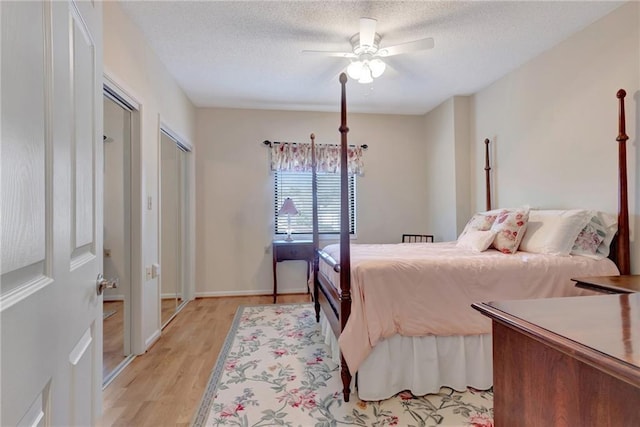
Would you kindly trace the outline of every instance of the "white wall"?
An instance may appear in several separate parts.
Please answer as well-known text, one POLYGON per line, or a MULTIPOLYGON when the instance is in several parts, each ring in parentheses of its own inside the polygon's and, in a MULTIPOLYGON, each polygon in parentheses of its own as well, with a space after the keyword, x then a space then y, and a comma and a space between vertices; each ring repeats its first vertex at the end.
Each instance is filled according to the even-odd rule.
POLYGON ((425 166, 427 173, 426 188, 428 228, 437 241, 455 241, 471 214, 469 179, 470 181, 470 154, 469 117, 470 97, 456 96, 444 102, 424 116, 424 134, 423 138, 426 151, 425 166))
MULTIPOLYGON (((596 209, 613 213, 617 213, 617 124, 618 102, 615 95, 619 88, 627 90, 627 133, 630 137, 627 147, 630 203, 632 228, 632 271, 640 272, 640 244, 637 235, 639 228, 640 179, 637 166, 639 158, 637 129, 640 118, 638 106, 640 95, 640 3, 630 2, 476 94, 471 101, 472 118, 471 141, 480 141, 487 137, 492 139, 493 154, 494 206, 503 207, 527 204, 543 208, 564 208, 579 207, 596 209)), ((484 210, 483 144, 474 144, 471 160, 475 210, 484 210)))
POLYGON ((114 1, 104 2, 104 65, 105 73, 142 104, 141 111, 141 165, 133 165, 134 173, 140 171, 142 184, 142 193, 140 198, 131 202, 138 203, 143 210, 142 225, 142 264, 133 266, 132 274, 142 277, 143 283, 134 311, 143 312, 143 317, 139 333, 147 346, 158 335, 160 326, 158 279, 144 280, 144 267, 158 262, 158 171, 159 127, 160 119, 189 143, 195 141, 195 108, 170 76, 166 69, 148 45, 139 30, 122 11, 118 3, 114 1), (146 209, 147 196, 152 198, 152 209, 146 209))
MULTIPOLYGON (((325 113, 227 109, 199 109, 197 117, 196 198, 197 202, 196 282, 198 295, 269 293, 272 285, 272 264, 271 243, 274 236, 273 193, 273 177, 269 169, 269 153, 262 140, 308 142, 310 133, 315 133, 317 143, 338 143, 339 113, 325 113)), ((423 183, 427 181, 427 170, 424 164, 426 152, 423 142, 423 118, 418 116, 349 114, 349 144, 369 145, 365 158, 365 176, 357 178, 357 242, 400 242, 402 233, 430 231, 427 227, 425 189, 423 183)), ((278 263, 278 288, 284 292, 304 290, 305 262, 278 263)))
POLYGON ((426 153, 425 162, 425 168, 427 176, 424 182, 428 213, 427 218, 427 228, 437 241, 448 241, 456 239, 456 180, 455 141, 454 98, 450 98, 428 113, 424 119, 424 137, 426 153))
MULTIPOLYGON (((470 97, 458 96, 453 98, 454 128, 454 145, 456 174, 455 172, 456 216, 455 215, 456 228, 455 235, 446 240, 455 240, 462 231, 473 212, 471 205, 471 189, 469 183, 471 178, 470 159, 470 154, 472 143, 470 139, 470 97)), ((434 215, 439 215, 437 211, 434 215)))

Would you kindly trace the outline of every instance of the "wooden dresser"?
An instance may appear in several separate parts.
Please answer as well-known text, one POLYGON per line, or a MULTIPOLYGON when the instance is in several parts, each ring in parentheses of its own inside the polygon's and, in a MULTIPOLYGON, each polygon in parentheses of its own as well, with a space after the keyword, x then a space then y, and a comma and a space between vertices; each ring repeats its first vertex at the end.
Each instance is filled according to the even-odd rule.
POLYGON ((496 427, 525 426, 617 426, 640 426, 640 293, 481 303, 472 304, 474 308, 492 319, 493 329, 494 397, 494 418, 496 427))
POLYGON ((571 279, 576 282, 576 287, 587 289, 606 294, 609 293, 617 294, 624 293, 640 292, 640 275, 622 275, 618 276, 581 277, 571 279))

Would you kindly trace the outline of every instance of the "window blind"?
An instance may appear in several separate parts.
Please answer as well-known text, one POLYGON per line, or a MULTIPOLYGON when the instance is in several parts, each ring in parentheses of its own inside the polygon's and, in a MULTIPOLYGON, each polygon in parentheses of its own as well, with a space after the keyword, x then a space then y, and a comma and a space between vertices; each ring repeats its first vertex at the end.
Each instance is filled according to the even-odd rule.
MULTIPOLYGON (((294 172, 274 171, 275 177, 274 205, 275 217, 275 234, 287 234, 287 215, 278 216, 278 212, 288 196, 292 199, 299 213, 295 216, 291 216, 291 222, 292 234, 309 234, 313 233, 312 222, 312 172, 294 172)), ((318 204, 318 216, 319 232, 323 234, 336 234, 340 232, 340 174, 318 173, 317 178, 318 204)), ((349 234, 355 234, 355 177, 351 174, 348 181, 349 193, 349 234)))

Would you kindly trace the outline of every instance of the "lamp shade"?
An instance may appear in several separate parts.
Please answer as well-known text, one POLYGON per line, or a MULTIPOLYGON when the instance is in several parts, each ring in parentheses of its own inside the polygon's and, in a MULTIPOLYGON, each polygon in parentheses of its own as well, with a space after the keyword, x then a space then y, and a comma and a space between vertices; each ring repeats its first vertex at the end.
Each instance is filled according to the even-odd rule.
POLYGON ((356 80, 360 79, 362 72, 364 63, 360 61, 353 61, 355 62, 351 62, 347 69, 347 73, 352 79, 356 80))
POLYGON ((379 58, 367 59, 361 59, 351 62, 347 69, 347 73, 351 79, 357 80, 360 83, 365 84, 373 82, 373 79, 381 76, 384 72, 386 68, 386 63, 379 58))
POLYGON ((381 76, 384 72, 386 68, 386 64, 380 59, 377 58, 372 60, 369 63, 369 68, 371 69, 371 73, 373 78, 377 78, 381 76))
POLYGON ((372 74, 370 69, 367 63, 365 63, 362 69, 362 72, 358 82, 362 84, 367 84, 373 82, 372 74))
POLYGON ((290 198, 286 198, 283 204, 278 213, 278 215, 298 215, 298 211, 292 199, 290 198))

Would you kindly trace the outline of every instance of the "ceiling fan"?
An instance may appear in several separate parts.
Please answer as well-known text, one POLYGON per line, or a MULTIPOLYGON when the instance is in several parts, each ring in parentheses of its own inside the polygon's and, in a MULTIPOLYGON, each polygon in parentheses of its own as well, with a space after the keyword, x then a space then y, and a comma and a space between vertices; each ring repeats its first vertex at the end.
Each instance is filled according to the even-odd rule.
POLYGON ((360 31, 352 36, 350 40, 352 47, 352 52, 336 52, 326 51, 304 50, 303 54, 316 54, 328 56, 348 58, 352 60, 347 69, 349 76, 354 79, 363 84, 372 82, 374 78, 381 76, 385 72, 386 65, 383 58, 411 52, 430 49, 434 47, 434 42, 433 38, 427 38, 387 47, 380 47, 381 35, 375 32, 377 20, 372 18, 366 18, 364 17, 360 19, 360 31))

